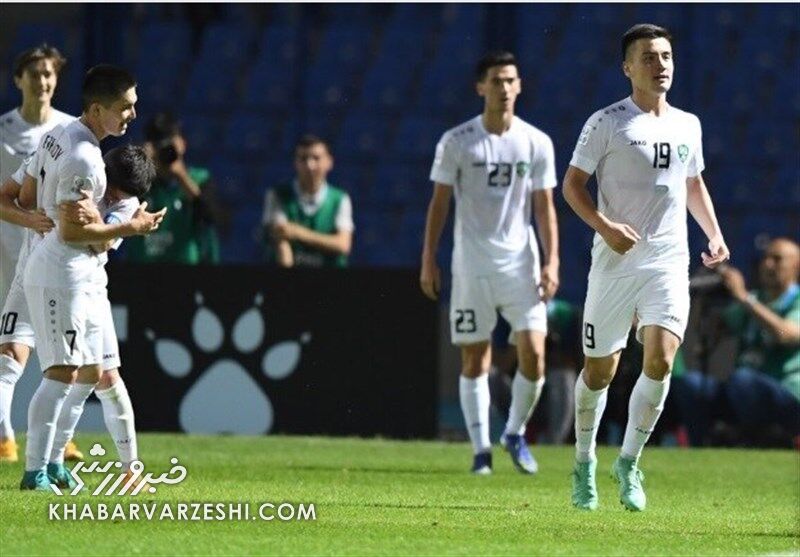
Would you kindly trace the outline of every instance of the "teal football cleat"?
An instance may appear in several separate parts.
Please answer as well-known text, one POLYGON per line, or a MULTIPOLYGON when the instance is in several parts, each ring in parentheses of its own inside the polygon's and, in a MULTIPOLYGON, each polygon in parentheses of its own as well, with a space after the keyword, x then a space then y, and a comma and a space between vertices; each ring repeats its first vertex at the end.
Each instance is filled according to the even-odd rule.
POLYGON ((612 478, 619 483, 620 501, 627 510, 634 511, 643 511, 646 506, 646 496, 642 484, 644 480, 644 475, 637 465, 638 459, 632 459, 626 458, 620 455, 613 464, 612 469, 612 478))
POLYGON ((572 474, 572 503, 577 509, 595 511, 599 505, 596 483, 596 474, 597 460, 592 460, 587 462, 575 462, 572 474))
POLYGON ((69 470, 65 467, 63 463, 51 463, 53 462, 47 464, 47 475, 51 483, 62 489, 66 489, 70 491, 78 485, 76 480, 74 479, 69 470))
POLYGON ((22 479, 20 483, 20 489, 23 490, 44 491, 51 492, 50 481, 44 469, 41 470, 25 471, 22 479))

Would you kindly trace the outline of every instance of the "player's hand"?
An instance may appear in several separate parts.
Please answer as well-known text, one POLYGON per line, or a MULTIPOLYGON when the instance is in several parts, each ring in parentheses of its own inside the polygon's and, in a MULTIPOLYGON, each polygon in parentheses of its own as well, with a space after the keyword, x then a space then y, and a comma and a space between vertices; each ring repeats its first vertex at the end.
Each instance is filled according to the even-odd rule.
POLYGON ((76 201, 60 203, 59 208, 59 214, 60 218, 81 226, 94 222, 102 222, 102 216, 88 191, 80 191, 81 198, 76 201))
POLYGON ((553 298, 559 286, 559 268, 558 264, 550 264, 542 267, 541 276, 541 280, 539 285, 539 293, 542 300, 546 302, 553 298))
POLYGON ((147 202, 143 202, 137 209, 130 222, 137 234, 144 235, 157 230, 165 215, 166 211, 166 207, 155 213, 146 212, 147 202))
POLYGON ((709 253, 703 252, 701 255, 702 261, 705 266, 712 269, 716 267, 730 258, 730 252, 724 240, 721 236, 716 236, 709 241, 708 245, 709 253))
POLYGON ((641 238, 639 234, 629 225, 622 223, 610 222, 606 228, 600 234, 608 246, 617 253, 623 255, 630 251, 641 238))
POLYGON ((721 277, 724 285, 735 299, 741 301, 745 300, 749 295, 743 275, 739 270, 729 265, 722 264, 718 266, 717 271, 721 277))
POLYGON ((436 263, 429 261, 423 261, 420 276, 420 285, 423 292, 426 296, 432 300, 437 300, 440 291, 441 281, 440 269, 436 263))
POLYGON ((45 213, 43 209, 39 208, 29 214, 30 223, 29 224, 29 228, 33 229, 42 236, 54 228, 55 224, 45 213))

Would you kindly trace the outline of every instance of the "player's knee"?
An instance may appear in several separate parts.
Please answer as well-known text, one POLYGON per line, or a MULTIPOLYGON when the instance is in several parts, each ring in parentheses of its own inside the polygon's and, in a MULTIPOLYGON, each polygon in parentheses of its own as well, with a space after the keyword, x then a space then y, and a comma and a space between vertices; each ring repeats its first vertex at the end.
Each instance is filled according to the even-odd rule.
POLYGON ((662 380, 671 372, 674 360, 674 356, 663 353, 657 354, 649 355, 644 362, 644 370, 647 376, 653 379, 662 380))
POLYGON ((519 364, 519 369, 525 377, 531 380, 537 380, 545 376, 545 353, 536 351, 528 354, 524 357, 520 357, 519 364))
POLYGON ((114 386, 119 380, 119 374, 117 368, 110 370, 104 370, 102 373, 97 385, 97 389, 102 390, 108 389, 114 386))
POLYGON ((616 368, 616 360, 614 356, 610 356, 602 358, 593 358, 587 357, 585 363, 583 373, 586 385, 592 390, 598 390, 606 388, 611 382, 615 374, 616 368))
POLYGON ((468 378, 476 378, 484 374, 488 373, 491 366, 491 350, 487 342, 474 345, 462 346, 461 352, 462 370, 462 375, 468 378))
POLYGON ((0 383, 3 383, 7 385, 15 385, 23 373, 24 367, 12 357, 6 354, 0 354, 0 383))
POLYGON ((30 349, 30 348, 25 345, 11 342, 0 345, 0 355, 8 356, 24 367, 26 365, 30 349))
POLYGON ((95 384, 99 382, 102 375, 102 371, 100 366, 86 366, 79 369, 77 375, 77 381, 84 384, 95 384))

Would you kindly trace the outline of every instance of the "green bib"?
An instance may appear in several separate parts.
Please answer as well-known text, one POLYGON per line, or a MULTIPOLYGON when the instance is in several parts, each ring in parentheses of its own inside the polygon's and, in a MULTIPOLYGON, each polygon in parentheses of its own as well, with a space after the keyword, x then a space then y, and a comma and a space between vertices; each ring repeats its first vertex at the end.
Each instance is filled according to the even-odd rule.
MULTIPOLYGON (((336 234, 336 217, 346 192, 328 184, 325 197, 317 211, 310 215, 303 212, 297 193, 291 184, 276 188, 276 193, 282 208, 289 221, 298 224, 316 232, 324 234, 336 234)), ((334 254, 313 249, 300 242, 291 242, 295 265, 309 267, 346 267, 348 262, 347 256, 334 254)))

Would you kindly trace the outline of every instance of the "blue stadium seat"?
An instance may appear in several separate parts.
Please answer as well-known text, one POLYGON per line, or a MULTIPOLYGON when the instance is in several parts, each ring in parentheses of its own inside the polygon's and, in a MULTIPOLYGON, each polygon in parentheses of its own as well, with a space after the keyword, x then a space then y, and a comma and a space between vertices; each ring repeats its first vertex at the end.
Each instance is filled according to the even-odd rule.
POLYGON ((238 210, 232 222, 228 235, 222 238, 222 245, 221 254, 223 263, 253 263, 263 261, 264 251, 261 242, 261 225, 262 207, 244 207, 238 210))
POLYGON ((263 158, 273 156, 280 142, 275 129, 276 125, 276 120, 263 116, 257 116, 249 111, 244 111, 233 114, 230 119, 224 137, 224 148, 229 157, 242 160, 254 157, 263 158))
POLYGON ((279 109, 290 106, 293 99, 295 83, 297 73, 297 46, 295 40, 295 32, 289 27, 269 27, 263 33, 260 41, 259 52, 245 87, 244 98, 245 103, 249 106, 279 109))
POLYGON ((199 115, 194 112, 183 113, 181 120, 183 133, 187 141, 188 149, 192 154, 205 157, 218 151, 221 146, 222 133, 224 125, 222 119, 213 116, 199 115))
POLYGON ((225 156, 213 159, 210 165, 211 172, 217 186, 220 199, 226 204, 237 209, 250 206, 257 206, 258 202, 256 188, 248 166, 242 163, 229 162, 225 156))
POLYGON ((405 118, 400 124, 393 143, 392 155, 401 158, 432 161, 436 144, 449 127, 440 119, 411 116, 405 118))
POLYGON ((198 58, 198 62, 209 64, 218 67, 223 65, 232 67, 237 69, 249 60, 250 48, 252 44, 252 37, 248 30, 240 25, 225 23, 214 23, 205 28, 198 58))
POLYGON ((367 116, 352 112, 345 120, 339 135, 335 150, 337 157, 346 159, 373 160, 377 157, 385 156, 388 146, 388 137, 385 119, 379 115, 367 116))

